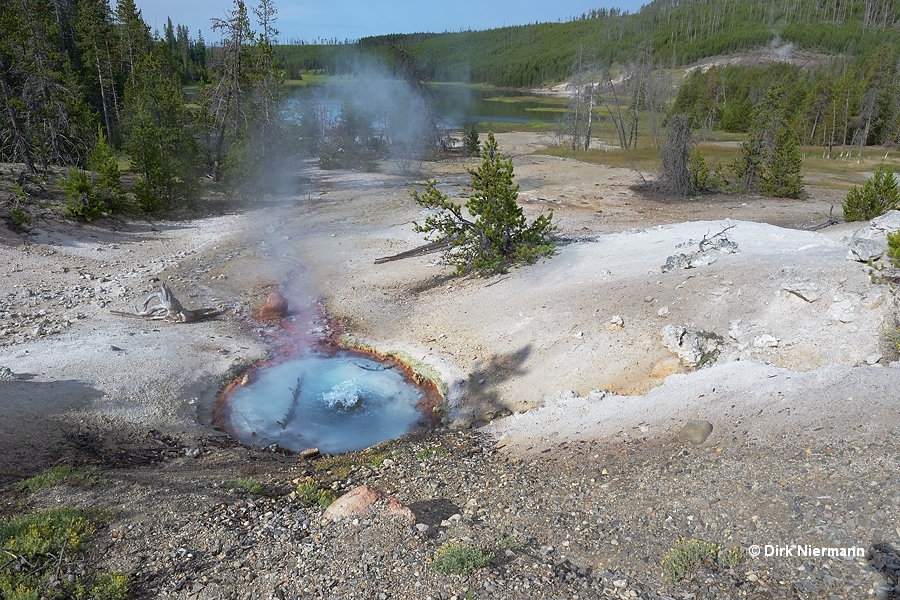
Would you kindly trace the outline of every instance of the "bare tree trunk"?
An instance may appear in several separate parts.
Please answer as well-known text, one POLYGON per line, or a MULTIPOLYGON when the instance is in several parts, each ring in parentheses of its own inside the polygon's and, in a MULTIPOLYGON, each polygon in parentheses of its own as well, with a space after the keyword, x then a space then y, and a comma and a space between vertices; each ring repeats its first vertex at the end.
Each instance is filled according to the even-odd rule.
POLYGON ((112 125, 107 102, 106 92, 101 65, 99 58, 99 54, 95 44, 95 58, 98 71, 98 77, 101 96, 101 101, 106 129, 108 143, 113 144, 112 133, 112 125))
MULTIPOLYGON (((113 106, 113 110, 115 115, 115 123, 121 123, 121 117, 115 85, 111 85, 111 93, 113 106)), ((109 71, 109 81, 113 82, 115 79, 112 72, 112 63, 113 63, 109 48, 108 40, 104 45, 107 53, 107 64, 109 71)))
POLYGON ((590 148, 592 132, 594 97, 594 84, 592 82, 588 84, 588 89, 589 99, 587 111, 588 111, 587 118, 587 124, 585 133, 584 150, 588 151, 590 148))
POLYGON ((604 104, 612 119, 616 128, 621 147, 626 150, 629 147, 626 136, 624 123, 624 119, 615 86, 608 71, 606 73, 607 82, 613 94, 617 114, 614 114, 608 103, 604 99, 604 104))
POLYGON ((864 98, 863 114, 865 115, 866 120, 860 140, 859 156, 861 157, 864 147, 867 141, 873 117, 875 116, 876 110, 875 100, 876 99, 874 90, 868 90, 864 98))
POLYGON ((689 156, 693 142, 689 118, 687 114, 677 114, 671 118, 667 127, 665 140, 661 155, 661 167, 660 180, 670 193, 681 196, 687 196, 695 191, 689 167, 689 156))

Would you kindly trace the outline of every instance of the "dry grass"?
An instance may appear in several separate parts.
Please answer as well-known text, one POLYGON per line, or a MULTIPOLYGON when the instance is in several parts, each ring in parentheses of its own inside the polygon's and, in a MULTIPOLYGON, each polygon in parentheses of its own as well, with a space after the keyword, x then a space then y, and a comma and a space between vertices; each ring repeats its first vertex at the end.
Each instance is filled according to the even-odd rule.
MULTIPOLYGON (((900 171, 900 151, 877 148, 866 148, 860 158, 857 147, 849 156, 849 150, 834 149, 831 157, 826 156, 827 150, 816 147, 802 147, 804 185, 846 191, 865 183, 875 169, 882 164, 900 171)), ((637 149, 624 150, 617 148, 606 150, 575 151, 562 146, 545 150, 544 154, 574 159, 584 162, 622 168, 636 168, 644 174, 657 174, 660 165, 659 150, 653 144, 652 137, 646 132, 638 138, 637 149)), ((721 132, 710 132, 697 147, 712 172, 716 164, 726 166, 741 155, 740 142, 747 137, 743 134, 732 134, 721 132)), ((607 142, 614 146, 616 140, 610 137, 612 130, 605 126, 594 138, 595 143, 607 142)))

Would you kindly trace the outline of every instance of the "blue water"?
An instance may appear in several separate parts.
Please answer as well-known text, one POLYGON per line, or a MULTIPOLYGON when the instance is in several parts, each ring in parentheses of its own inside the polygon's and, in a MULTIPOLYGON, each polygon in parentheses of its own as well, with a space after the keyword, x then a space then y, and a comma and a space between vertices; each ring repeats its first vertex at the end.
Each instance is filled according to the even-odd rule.
POLYGON ((332 356, 312 354, 257 371, 249 384, 235 389, 229 399, 228 430, 242 443, 266 447, 276 443, 281 448, 297 451, 313 447, 330 454, 360 450, 384 440, 399 437, 412 429, 422 417, 416 405, 425 398, 423 392, 407 381, 402 372, 359 354, 348 352, 339 352, 332 356))

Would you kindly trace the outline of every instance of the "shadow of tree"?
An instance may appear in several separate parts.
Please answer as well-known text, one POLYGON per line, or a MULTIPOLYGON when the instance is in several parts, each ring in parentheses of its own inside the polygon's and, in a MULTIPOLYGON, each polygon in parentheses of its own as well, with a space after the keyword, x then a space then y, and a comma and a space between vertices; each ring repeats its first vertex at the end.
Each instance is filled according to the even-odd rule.
POLYGON ((876 592, 877 597, 889 600, 900 600, 900 590, 897 589, 900 584, 900 552, 889 543, 879 543, 873 545, 869 550, 869 563, 874 568, 884 577, 886 584, 890 589, 885 595, 876 592))
POLYGON ((475 419, 489 421, 497 417, 509 415, 512 411, 508 403, 501 395, 501 387, 510 380, 525 373, 524 364, 530 355, 532 349, 530 344, 513 352, 502 354, 494 355, 485 361, 477 361, 470 375, 464 383, 467 395, 475 401, 475 419))
POLYGON ((458 278, 453 271, 433 276, 425 280, 413 283, 412 285, 408 286, 406 290, 409 294, 416 295, 441 287, 448 283, 450 281, 458 278))
POLYGON ((62 441, 61 429, 70 417, 66 413, 71 410, 101 399, 105 394, 87 382, 78 380, 34 381, 33 374, 17 374, 15 381, 0 380, 0 459, 0 477, 12 473, 26 472, 43 464, 62 441))

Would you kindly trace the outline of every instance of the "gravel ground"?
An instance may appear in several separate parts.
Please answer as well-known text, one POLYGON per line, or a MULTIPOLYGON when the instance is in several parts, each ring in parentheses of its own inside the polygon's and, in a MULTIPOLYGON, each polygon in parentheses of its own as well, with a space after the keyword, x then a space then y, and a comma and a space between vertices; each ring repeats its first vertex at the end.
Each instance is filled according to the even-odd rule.
MULTIPOLYGON (((900 478, 896 469, 900 454, 891 439, 863 445, 838 444, 805 446, 794 443, 700 446, 648 438, 616 443, 593 441, 562 444, 538 456, 522 458, 497 450, 477 433, 441 431, 417 435, 336 461, 326 458, 302 459, 238 447, 222 437, 208 437, 193 447, 192 458, 171 438, 146 439, 149 448, 169 447, 154 465, 105 469, 102 484, 89 488, 59 488, 35 493, 27 501, 38 508, 65 504, 112 508, 116 516, 102 536, 94 559, 97 567, 132 573, 134 597, 209 598, 646 598, 891 598, 900 568, 896 544, 900 534, 900 478), (864 547, 865 556, 854 558, 744 556, 734 568, 698 567, 677 583, 666 578, 661 567, 662 557, 683 537, 748 548, 758 546, 864 547), (309 478, 340 493, 363 483, 396 497, 416 514, 416 527, 396 518, 373 516, 324 524, 321 508, 304 505, 294 493, 295 483, 309 478), (463 575, 442 575, 429 565, 437 550, 448 541, 480 547, 492 556, 489 564, 463 575), (262 495, 228 487, 236 477, 250 478, 266 486, 262 495)), ((97 441, 86 436, 78 446, 83 458, 96 457, 97 441)), ((140 455, 141 442, 119 441, 131 455, 140 455)))

